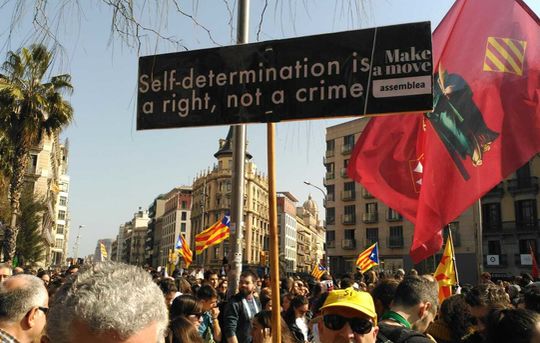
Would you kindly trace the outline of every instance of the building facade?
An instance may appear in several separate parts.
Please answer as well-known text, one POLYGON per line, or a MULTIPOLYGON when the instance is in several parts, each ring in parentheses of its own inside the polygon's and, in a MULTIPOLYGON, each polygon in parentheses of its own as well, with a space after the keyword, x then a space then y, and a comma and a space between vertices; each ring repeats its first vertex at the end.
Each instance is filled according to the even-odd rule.
MULTIPOLYGON (((326 128, 326 149, 324 160, 326 171, 323 181, 327 191, 325 202, 326 218, 326 241, 332 273, 337 275, 354 271, 356 259, 359 253, 372 244, 378 242, 381 263, 378 269, 392 272, 399 268, 409 269, 413 267, 409 254, 413 236, 413 224, 407 221, 396 211, 375 198, 363 187, 348 177, 347 168, 354 145, 369 119, 363 118, 326 128)), ((450 229, 454 238, 457 264, 460 268, 461 282, 476 282, 477 269, 476 258, 476 234, 478 230, 477 209, 472 207, 444 229, 445 237, 450 229)), ((436 256, 414 266, 422 272, 433 272, 438 262, 436 256)))
POLYGON ((133 218, 119 227, 119 232, 116 238, 115 242, 111 243, 111 260, 136 265, 143 266, 145 263, 145 248, 146 234, 148 227, 148 223, 150 219, 147 211, 139 207, 138 211, 134 213, 133 218))
POLYGON ((317 206, 310 194, 302 206, 296 208, 296 216, 298 239, 298 245, 297 272, 311 272, 317 263, 326 264, 325 244, 326 238, 326 231, 319 217, 319 211, 317 206))
POLYGON ((278 192, 277 197, 277 214, 279 238, 279 257, 285 273, 292 273, 297 272, 297 263, 303 265, 305 248, 304 229, 301 235, 297 230, 296 207, 298 199, 288 192, 278 192))
POLYGON ((29 159, 24 179, 24 187, 33 193, 35 198, 46 202, 46 209, 41 215, 41 232, 45 248, 45 252, 42 260, 39 264, 43 266, 65 266, 67 262, 67 250, 70 227, 69 206, 69 184, 70 180, 67 174, 68 164, 69 144, 67 140, 62 144, 56 132, 50 136, 44 135, 39 145, 32 147, 29 154, 29 159))
POLYGON ((174 188, 163 197, 164 204, 157 204, 163 206, 163 213, 160 217, 159 226, 158 224, 156 232, 160 236, 154 235, 155 241, 160 242, 156 245, 158 248, 158 264, 164 266, 173 261, 169 261, 170 254, 174 251, 177 240, 180 234, 184 235, 186 241, 190 242, 192 234, 191 224, 192 191, 191 187, 184 186, 174 188))
POLYGON ((148 211, 150 220, 148 226, 145 242, 145 254, 146 264, 153 267, 159 267, 161 238, 162 218, 165 208, 166 198, 164 194, 162 194, 155 198, 151 205, 148 207, 148 211))
POLYGON ((111 256, 111 251, 113 239, 102 239, 98 240, 96 246, 95 251, 93 257, 93 261, 99 262, 102 261, 110 260, 111 256), (102 243, 105 247, 105 253, 104 255, 101 249, 101 245, 102 243))
POLYGON ((531 250, 536 256, 536 260, 540 261, 538 253, 540 238, 540 224, 538 219, 539 207, 539 188, 538 177, 540 173, 540 159, 538 155, 494 188, 482 198, 482 238, 483 264, 486 271, 491 272, 494 277, 509 278, 513 275, 518 275, 525 272, 530 273, 532 265, 531 250))
MULTIPOLYGON (((226 138, 220 139, 218 151, 213 155, 217 160, 217 164, 207 170, 200 173, 193 182, 193 203, 191 217, 192 228, 191 245, 195 249, 194 236, 224 217, 231 210, 232 184, 232 129, 231 127, 226 138)), ((268 250, 268 226, 268 178, 257 170, 250 154, 246 152, 245 175, 245 191, 243 209, 244 214, 243 223, 243 264, 253 266, 259 266, 261 261, 261 254, 268 250)), ((226 260, 229 251, 229 238, 222 243, 209 248, 200 255, 194 257, 194 265, 216 268, 221 267, 226 260)))

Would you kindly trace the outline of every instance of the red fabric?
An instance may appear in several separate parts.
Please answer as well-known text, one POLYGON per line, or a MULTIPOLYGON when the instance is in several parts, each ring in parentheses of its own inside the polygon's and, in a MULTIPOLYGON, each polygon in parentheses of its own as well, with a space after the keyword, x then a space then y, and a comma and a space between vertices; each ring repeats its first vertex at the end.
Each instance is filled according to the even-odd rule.
POLYGON ((529 242, 529 244, 530 253, 532 260, 532 264, 531 275, 535 280, 538 279, 539 275, 538 264, 537 266, 536 256, 535 252, 530 244, 529 242))
MULTIPOLYGON (((417 263, 439 251, 442 245, 441 229, 457 217, 488 191, 526 162, 540 149, 540 21, 522 1, 496 0, 458 0, 433 34, 434 72, 445 76, 441 80, 434 76, 434 87, 442 83, 444 89, 459 77, 468 85, 472 94, 472 101, 481 114, 486 125, 496 137, 485 145, 489 150, 482 149, 481 165, 473 166, 473 155, 462 157, 453 155, 431 120, 421 114, 386 116, 371 119, 356 145, 348 169, 349 175, 366 187, 369 192, 415 224, 413 243, 410 251, 413 261, 417 263), (489 52, 502 61, 502 68, 510 68, 511 64, 490 43, 490 36, 495 45, 508 37, 515 49, 506 48, 518 69, 511 71, 485 71, 498 67, 485 57, 489 52), (416 169, 420 161, 424 169, 416 169), (520 62, 519 53, 524 56, 520 62), (421 180, 422 184, 414 183, 421 180)), ((453 93, 445 93, 451 104, 454 100, 453 93)), ((482 135, 477 135, 476 142, 484 143, 482 135)))

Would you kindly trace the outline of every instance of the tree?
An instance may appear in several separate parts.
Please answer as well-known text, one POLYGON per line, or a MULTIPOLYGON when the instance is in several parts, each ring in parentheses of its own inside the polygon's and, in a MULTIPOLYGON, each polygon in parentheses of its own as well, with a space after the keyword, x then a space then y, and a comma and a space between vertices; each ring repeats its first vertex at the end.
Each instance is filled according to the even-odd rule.
POLYGON ((20 226, 18 222, 20 214, 20 200, 22 191, 24 174, 28 164, 30 148, 40 143, 44 135, 52 135, 71 122, 73 115, 73 110, 69 102, 64 99, 63 94, 72 92, 71 77, 67 74, 52 76, 47 82, 43 82, 52 60, 52 55, 44 45, 36 44, 27 48, 23 48, 17 52, 9 52, 6 61, 2 66, 3 72, 0 76, 0 131, 6 144, 10 147, 12 154, 2 158, 7 158, 7 164, 10 168, 9 181, 10 223, 5 227, 3 247, 4 260, 11 261, 15 255, 17 237, 20 226))
POLYGON ((42 199, 35 199, 31 191, 25 191, 21 194, 20 217, 20 230, 17 236, 16 245, 16 255, 20 264, 24 263, 25 265, 34 264, 42 260, 45 248, 40 227, 43 212, 47 210, 46 202, 42 199))

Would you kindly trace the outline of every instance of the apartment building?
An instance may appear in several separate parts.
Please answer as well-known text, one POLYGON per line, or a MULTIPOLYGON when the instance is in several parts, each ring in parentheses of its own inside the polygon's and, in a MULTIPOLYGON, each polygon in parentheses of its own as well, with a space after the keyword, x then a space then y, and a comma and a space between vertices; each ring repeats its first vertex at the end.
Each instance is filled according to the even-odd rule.
MULTIPOLYGON (((199 173, 193 182, 193 203, 191 215, 192 231, 191 247, 194 246, 194 236, 224 217, 225 213, 230 213, 231 208, 232 186, 232 129, 231 127, 225 139, 220 139, 218 150, 214 155, 218 162, 211 167, 199 173)), ((243 209, 244 214, 243 223, 243 264, 257 267, 261 261, 261 252, 268 250, 265 240, 268 235, 268 177, 258 171, 250 153, 246 151, 245 176, 244 187, 245 191, 243 209)), ((194 265, 216 268, 221 267, 229 252, 229 239, 222 243, 214 246, 194 258, 194 265)))
POLYGON ((506 278, 526 272, 530 273, 532 265, 531 249, 536 256, 536 261, 540 261, 538 253, 540 238, 540 223, 538 219, 539 207, 539 186, 538 177, 540 173, 540 157, 536 156, 485 195, 482 199, 482 213, 483 263, 485 270, 491 272, 494 277, 506 278))
MULTIPOLYGON (((413 235, 413 224, 404 219, 399 213, 372 196, 366 189, 348 177, 347 168, 355 143, 369 119, 363 118, 326 128, 326 148, 324 162, 326 172, 323 180, 327 193, 324 205, 326 212, 326 242, 332 273, 337 275, 354 270, 356 258, 360 252, 375 242, 379 242, 380 270, 391 272, 399 268, 409 269, 413 267, 425 272, 434 271, 439 259, 435 256, 424 261, 419 265, 414 266, 409 256, 413 235)), ((476 254, 476 234, 478 230, 478 209, 472 207, 444 229, 445 237, 451 229, 454 239, 457 263, 460 269, 460 275, 463 282, 475 282, 477 273, 476 254)))

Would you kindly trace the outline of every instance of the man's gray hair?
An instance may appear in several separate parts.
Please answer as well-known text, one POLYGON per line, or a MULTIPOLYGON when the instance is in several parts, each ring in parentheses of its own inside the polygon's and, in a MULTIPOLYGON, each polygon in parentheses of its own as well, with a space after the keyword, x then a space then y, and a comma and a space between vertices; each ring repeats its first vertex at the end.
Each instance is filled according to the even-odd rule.
POLYGON ((75 341, 75 337, 71 337, 71 331, 74 320, 87 326, 90 331, 96 333, 113 332, 118 335, 120 339, 126 339, 155 322, 158 327, 158 341, 162 342, 168 322, 168 315, 164 297, 158 286, 153 282, 149 273, 138 267, 120 263, 104 262, 88 267, 70 278, 66 282, 56 293, 52 300, 46 329, 46 333, 51 342, 60 343, 75 341))
POLYGON ((42 280, 34 276, 25 274, 20 274, 11 277, 0 284, 0 322, 19 322, 32 308, 36 307, 43 306, 48 297, 47 291, 42 280), (20 285, 14 286, 12 284, 20 281, 20 285))

